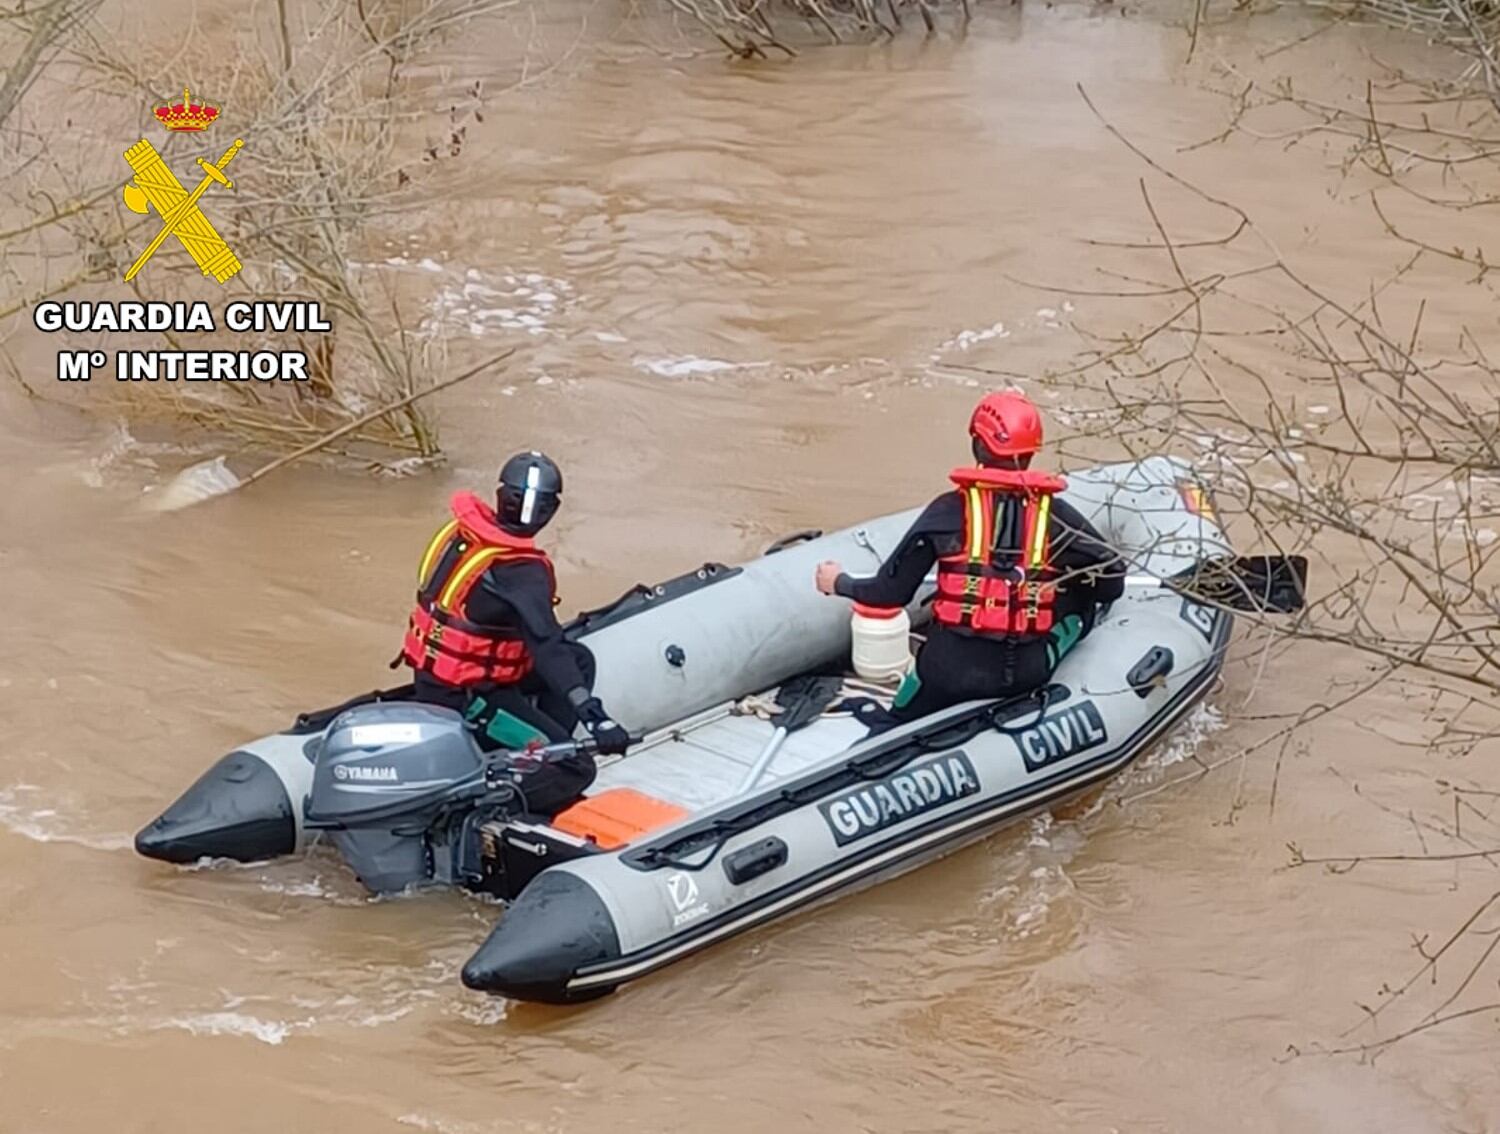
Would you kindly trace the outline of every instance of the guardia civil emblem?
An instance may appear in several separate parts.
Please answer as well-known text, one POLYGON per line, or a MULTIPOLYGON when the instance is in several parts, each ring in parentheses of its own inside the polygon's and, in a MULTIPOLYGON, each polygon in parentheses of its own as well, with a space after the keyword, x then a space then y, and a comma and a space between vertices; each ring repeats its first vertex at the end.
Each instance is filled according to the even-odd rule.
MULTIPOLYGON (((215 182, 225 188, 234 187, 223 171, 243 146, 243 140, 237 138, 215 163, 202 158, 196 160, 205 175, 190 193, 186 190, 148 139, 143 138, 123 152, 134 173, 134 179, 123 188, 124 204, 136 213, 147 214, 154 209, 162 222, 162 228, 125 273, 124 280, 132 281, 168 238, 175 236, 202 271, 222 284, 240 271, 242 265, 200 209, 199 200, 215 182)), ((208 129, 219 116, 219 108, 201 101, 194 102, 185 86, 181 102, 155 106, 154 115, 171 132, 200 132, 208 129)))

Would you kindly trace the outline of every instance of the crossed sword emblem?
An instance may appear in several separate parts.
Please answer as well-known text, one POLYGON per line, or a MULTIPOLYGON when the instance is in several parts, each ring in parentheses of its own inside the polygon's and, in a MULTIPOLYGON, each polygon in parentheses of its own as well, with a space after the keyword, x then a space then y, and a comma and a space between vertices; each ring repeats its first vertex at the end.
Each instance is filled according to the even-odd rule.
POLYGON ((221 284, 240 270, 241 263, 205 217, 198 205, 199 200, 214 182, 231 189, 234 184, 222 172, 245 144, 237 138, 216 163, 197 158, 205 175, 189 195, 149 140, 143 139, 124 152, 136 175, 123 189, 124 204, 134 212, 146 215, 153 206, 164 223, 162 228, 125 274, 125 281, 133 279, 170 236, 174 234, 205 275, 212 276, 221 284))

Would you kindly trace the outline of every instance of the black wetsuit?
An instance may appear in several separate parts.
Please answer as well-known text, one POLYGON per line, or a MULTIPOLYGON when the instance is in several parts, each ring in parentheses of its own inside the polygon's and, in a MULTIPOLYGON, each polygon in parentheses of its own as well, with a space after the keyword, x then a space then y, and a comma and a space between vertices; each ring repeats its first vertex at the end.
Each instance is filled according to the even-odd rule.
MULTIPOLYGON (((416 699, 466 712, 475 696, 537 728, 553 741, 569 740, 579 721, 579 707, 584 704, 594 681, 593 658, 587 649, 565 640, 553 609, 551 580, 546 567, 535 559, 520 559, 491 565, 468 595, 465 616, 478 625, 519 631, 533 659, 533 669, 521 682, 511 685, 453 686, 418 670, 414 678, 416 699)), ((597 771, 591 756, 577 755, 546 764, 525 778, 527 811, 550 815, 579 796, 592 782, 597 771)))
MULTIPOLYGON (((1057 661, 1046 637, 1005 636, 933 625, 915 664, 920 687, 915 696, 893 714, 907 721, 968 700, 1000 698, 1024 693, 1047 682, 1057 661)), ((1060 574, 1054 614, 1057 625, 1076 614, 1082 634, 1092 628, 1098 605, 1116 600, 1123 591, 1126 564, 1077 510, 1054 495, 1050 515, 1050 560, 1060 574)), ((938 558, 957 553, 963 549, 965 522, 964 497, 952 490, 931 501, 875 575, 860 580, 842 573, 834 586, 837 594, 871 606, 895 607, 909 603, 938 558)))

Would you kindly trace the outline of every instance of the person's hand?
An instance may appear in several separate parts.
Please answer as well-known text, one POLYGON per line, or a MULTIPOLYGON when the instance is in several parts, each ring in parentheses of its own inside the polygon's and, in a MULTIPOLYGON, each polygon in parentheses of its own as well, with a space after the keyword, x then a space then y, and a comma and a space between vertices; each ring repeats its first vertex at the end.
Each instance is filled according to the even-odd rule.
POLYGON ((623 755, 627 750, 631 741, 629 733, 616 722, 606 717, 586 725, 595 741, 600 753, 608 755, 623 755))
POLYGON ((612 755, 625 753, 631 742, 630 734, 609 716, 600 701, 593 697, 589 697, 577 707, 579 718, 595 741, 600 753, 612 755))
POLYGON ((815 585, 820 592, 826 595, 834 595, 836 582, 838 578, 843 572, 841 565, 835 561, 824 561, 817 566, 815 574, 815 585))

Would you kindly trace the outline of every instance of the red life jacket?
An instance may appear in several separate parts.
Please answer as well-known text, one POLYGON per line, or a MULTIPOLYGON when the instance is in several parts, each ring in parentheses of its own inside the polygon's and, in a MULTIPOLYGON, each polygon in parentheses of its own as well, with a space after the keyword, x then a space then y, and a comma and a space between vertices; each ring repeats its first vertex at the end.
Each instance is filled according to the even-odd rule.
POLYGON ((467 599, 487 569, 497 562, 531 558, 547 568, 554 604, 557 588, 550 561, 531 539, 512 535, 501 528, 492 509, 471 492, 459 492, 451 500, 453 519, 439 530, 424 553, 419 570, 419 588, 403 644, 401 660, 447 684, 464 688, 483 683, 512 684, 521 680, 532 668, 533 659, 517 629, 479 625, 467 617, 467 599))
POLYGON ((950 474, 965 502, 964 549, 939 560, 933 613, 938 624, 984 634, 1030 637, 1044 636, 1053 628, 1057 573, 1050 560, 1050 522, 1051 496, 1067 487, 1064 478, 1036 471, 962 468, 950 474), (1005 521, 1019 515, 1019 524, 1005 521), (1019 499, 1020 509, 1008 506, 1019 499))

